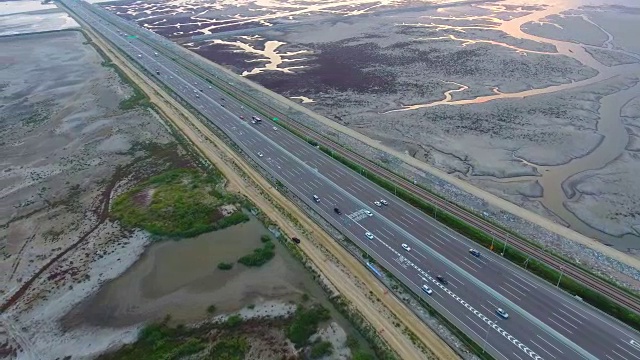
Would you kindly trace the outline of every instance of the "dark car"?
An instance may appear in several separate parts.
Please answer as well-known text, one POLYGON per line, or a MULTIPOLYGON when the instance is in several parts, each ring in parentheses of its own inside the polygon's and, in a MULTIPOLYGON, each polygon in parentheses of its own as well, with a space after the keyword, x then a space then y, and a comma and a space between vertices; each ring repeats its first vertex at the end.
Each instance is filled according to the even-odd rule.
POLYGON ((341 215, 341 211, 336 207, 335 206, 334 211, 335 213, 339 215, 341 215))
POLYGON ((441 283, 444 285, 447 285, 448 283, 448 282, 443 276, 439 275, 435 277, 437 278, 436 279, 441 283))
POLYGON ((298 244, 300 243, 300 239, 296 237, 292 237, 291 239, 294 243, 298 244))

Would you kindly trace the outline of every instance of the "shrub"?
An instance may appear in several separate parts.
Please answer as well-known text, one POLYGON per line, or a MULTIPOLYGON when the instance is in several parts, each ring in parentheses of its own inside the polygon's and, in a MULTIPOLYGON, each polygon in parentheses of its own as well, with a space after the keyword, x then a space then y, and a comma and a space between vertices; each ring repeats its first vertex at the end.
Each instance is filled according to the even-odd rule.
POLYGON ((233 265, 233 263, 228 263, 222 262, 217 265, 217 267, 218 269, 223 270, 228 270, 232 269, 233 265))
POLYGON ((319 341, 315 343, 314 343, 311 349, 310 354, 310 358, 313 359, 317 359, 329 355, 333 352, 333 347, 331 343, 327 341, 319 341))
POLYGON ((309 337, 315 333, 320 322, 330 319, 330 315, 329 310, 318 304, 307 309, 302 306, 298 307, 295 313, 291 325, 286 329, 287 336, 297 347, 301 347, 307 344, 309 337))

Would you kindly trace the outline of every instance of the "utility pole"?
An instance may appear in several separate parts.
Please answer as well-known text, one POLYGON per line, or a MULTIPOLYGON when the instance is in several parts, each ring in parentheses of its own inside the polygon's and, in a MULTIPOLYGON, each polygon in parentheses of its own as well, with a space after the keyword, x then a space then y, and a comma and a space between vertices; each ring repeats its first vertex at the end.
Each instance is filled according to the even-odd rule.
POLYGON ((530 255, 526 260, 524 264, 525 266, 525 270, 527 269, 528 263, 530 259, 530 255))

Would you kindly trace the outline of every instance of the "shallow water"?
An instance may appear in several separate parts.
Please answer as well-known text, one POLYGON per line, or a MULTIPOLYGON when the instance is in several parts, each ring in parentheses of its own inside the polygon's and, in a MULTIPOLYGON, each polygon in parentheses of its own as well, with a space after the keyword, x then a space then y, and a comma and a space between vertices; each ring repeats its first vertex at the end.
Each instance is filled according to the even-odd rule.
POLYGON ((259 268, 248 268, 236 263, 231 271, 223 271, 216 268, 219 262, 231 262, 261 246, 260 236, 269 232, 255 217, 248 222, 222 230, 179 241, 165 241, 151 245, 140 259, 120 277, 102 287, 99 292, 62 319, 64 327, 74 327, 81 324, 110 327, 128 326, 145 321, 161 319, 168 314, 177 322, 189 322, 201 320, 207 316, 206 308, 213 303, 220 312, 235 311, 247 305, 270 299, 297 300, 303 292, 319 299, 324 298, 324 293, 300 263, 290 255, 286 249, 276 241, 276 256, 267 264, 259 268))

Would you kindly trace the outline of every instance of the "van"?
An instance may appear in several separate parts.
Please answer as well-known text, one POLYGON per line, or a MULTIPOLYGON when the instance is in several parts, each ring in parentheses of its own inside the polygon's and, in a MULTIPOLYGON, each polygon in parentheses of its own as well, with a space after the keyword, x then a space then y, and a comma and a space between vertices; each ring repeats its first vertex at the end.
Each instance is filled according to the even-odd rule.
POLYGON ((320 198, 316 195, 313 195, 313 200, 317 203, 321 202, 320 201, 320 198))

